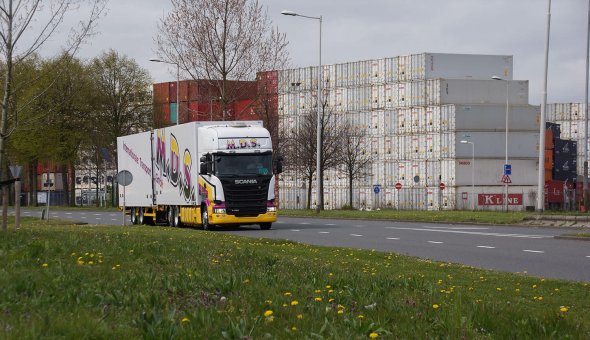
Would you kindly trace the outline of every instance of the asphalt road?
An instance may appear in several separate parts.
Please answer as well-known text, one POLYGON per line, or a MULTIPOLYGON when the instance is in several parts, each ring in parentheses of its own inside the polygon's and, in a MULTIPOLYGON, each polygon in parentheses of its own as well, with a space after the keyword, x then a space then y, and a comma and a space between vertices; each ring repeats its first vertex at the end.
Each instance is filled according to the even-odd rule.
MULTIPOLYGON (((317 245, 371 249, 408 255, 440 261, 458 263, 476 267, 553 278, 590 282, 590 241, 553 239, 566 231, 560 228, 477 225, 380 221, 342 220, 280 217, 271 230, 261 231, 254 225, 222 231, 243 236, 282 239, 317 245)), ((82 211, 50 211, 50 217, 58 217, 93 224, 122 225, 122 213, 82 211)), ((22 216, 40 216, 41 212, 24 210, 22 216)))

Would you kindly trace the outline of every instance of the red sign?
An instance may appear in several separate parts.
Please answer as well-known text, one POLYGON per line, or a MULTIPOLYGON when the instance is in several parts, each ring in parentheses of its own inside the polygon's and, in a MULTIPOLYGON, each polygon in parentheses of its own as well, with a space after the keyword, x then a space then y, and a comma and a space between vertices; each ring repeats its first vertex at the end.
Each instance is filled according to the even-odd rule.
POLYGON ((513 183, 512 182, 510 178, 509 175, 504 175, 502 178, 501 182, 507 184, 513 183))
POLYGON ((402 184, 398 182, 398 183, 395 184, 395 189, 400 190, 402 188, 402 184))
MULTIPOLYGON (((502 194, 478 194, 478 206, 499 206, 504 205, 503 199, 504 195, 502 194)), ((517 205, 523 205, 523 194, 508 194, 508 204, 513 206, 517 205)))
POLYGON ((444 190, 446 188, 445 184, 441 182, 439 185, 440 190, 444 190))

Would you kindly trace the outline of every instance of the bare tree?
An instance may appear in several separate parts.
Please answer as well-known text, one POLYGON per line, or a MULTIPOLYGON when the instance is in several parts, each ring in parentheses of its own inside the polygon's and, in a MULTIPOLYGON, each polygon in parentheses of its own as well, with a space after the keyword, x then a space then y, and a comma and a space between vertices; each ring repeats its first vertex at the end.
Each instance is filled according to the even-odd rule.
POLYGON ((340 154, 342 167, 348 179, 349 203, 350 208, 353 208, 353 184, 354 180, 365 176, 369 172, 366 165, 370 165, 374 160, 374 155, 366 149, 366 144, 362 142, 366 137, 366 133, 356 128, 347 119, 341 127, 341 146, 342 150, 340 154))
MULTIPOLYGON (((87 19, 78 23, 78 26, 71 27, 69 39, 64 48, 68 53, 73 54, 86 37, 91 33, 97 20, 104 8, 105 0, 5 0, 0 3, 0 51, 4 84, 0 116, 0 170, 5 169, 5 152, 6 140, 18 126, 18 110, 11 111, 13 104, 13 95, 18 87, 31 85, 30 83, 14 84, 13 72, 14 68, 41 49, 48 39, 54 35, 59 28, 63 27, 64 19, 70 12, 79 10, 79 4, 90 3, 90 12, 87 19)), ((3 229, 6 229, 6 200, 3 199, 3 229)))
POLYGON ((270 26, 271 22, 266 12, 256 0, 171 0, 173 9, 160 22, 158 35, 156 39, 160 56, 171 63, 176 64, 195 80, 205 79, 218 89, 224 120, 229 119, 227 112, 228 105, 241 95, 245 80, 253 80, 257 71, 276 69, 285 65, 288 61, 286 36, 270 26))

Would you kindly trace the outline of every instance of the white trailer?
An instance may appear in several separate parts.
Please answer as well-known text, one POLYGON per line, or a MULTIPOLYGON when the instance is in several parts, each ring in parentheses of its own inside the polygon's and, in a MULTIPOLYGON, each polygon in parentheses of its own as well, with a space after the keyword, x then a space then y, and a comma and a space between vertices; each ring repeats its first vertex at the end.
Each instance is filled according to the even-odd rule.
POLYGON ((193 122, 117 138, 118 156, 118 171, 127 170, 133 175, 133 182, 124 189, 120 188, 120 206, 125 202, 133 224, 167 223, 172 226, 194 225, 209 229, 215 225, 239 225, 258 224, 263 229, 270 229, 277 216, 275 201, 275 174, 283 171, 280 159, 273 164, 273 152, 270 134, 262 125, 261 121, 243 122, 193 122))

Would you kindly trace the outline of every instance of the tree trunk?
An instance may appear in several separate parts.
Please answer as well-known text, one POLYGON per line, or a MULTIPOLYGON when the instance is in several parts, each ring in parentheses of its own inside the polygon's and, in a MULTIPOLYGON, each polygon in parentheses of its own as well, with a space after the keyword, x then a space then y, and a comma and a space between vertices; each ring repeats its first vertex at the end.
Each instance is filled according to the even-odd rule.
POLYGON ((353 181, 352 174, 349 174, 349 205, 351 209, 354 209, 353 204, 353 181))
POLYGON ((311 209, 312 189, 312 177, 310 176, 308 180, 308 188, 307 198, 306 209, 311 209))
POLYGON ((69 183, 68 168, 66 165, 62 165, 64 166, 61 166, 61 173, 63 189, 64 205, 69 206, 69 183))

